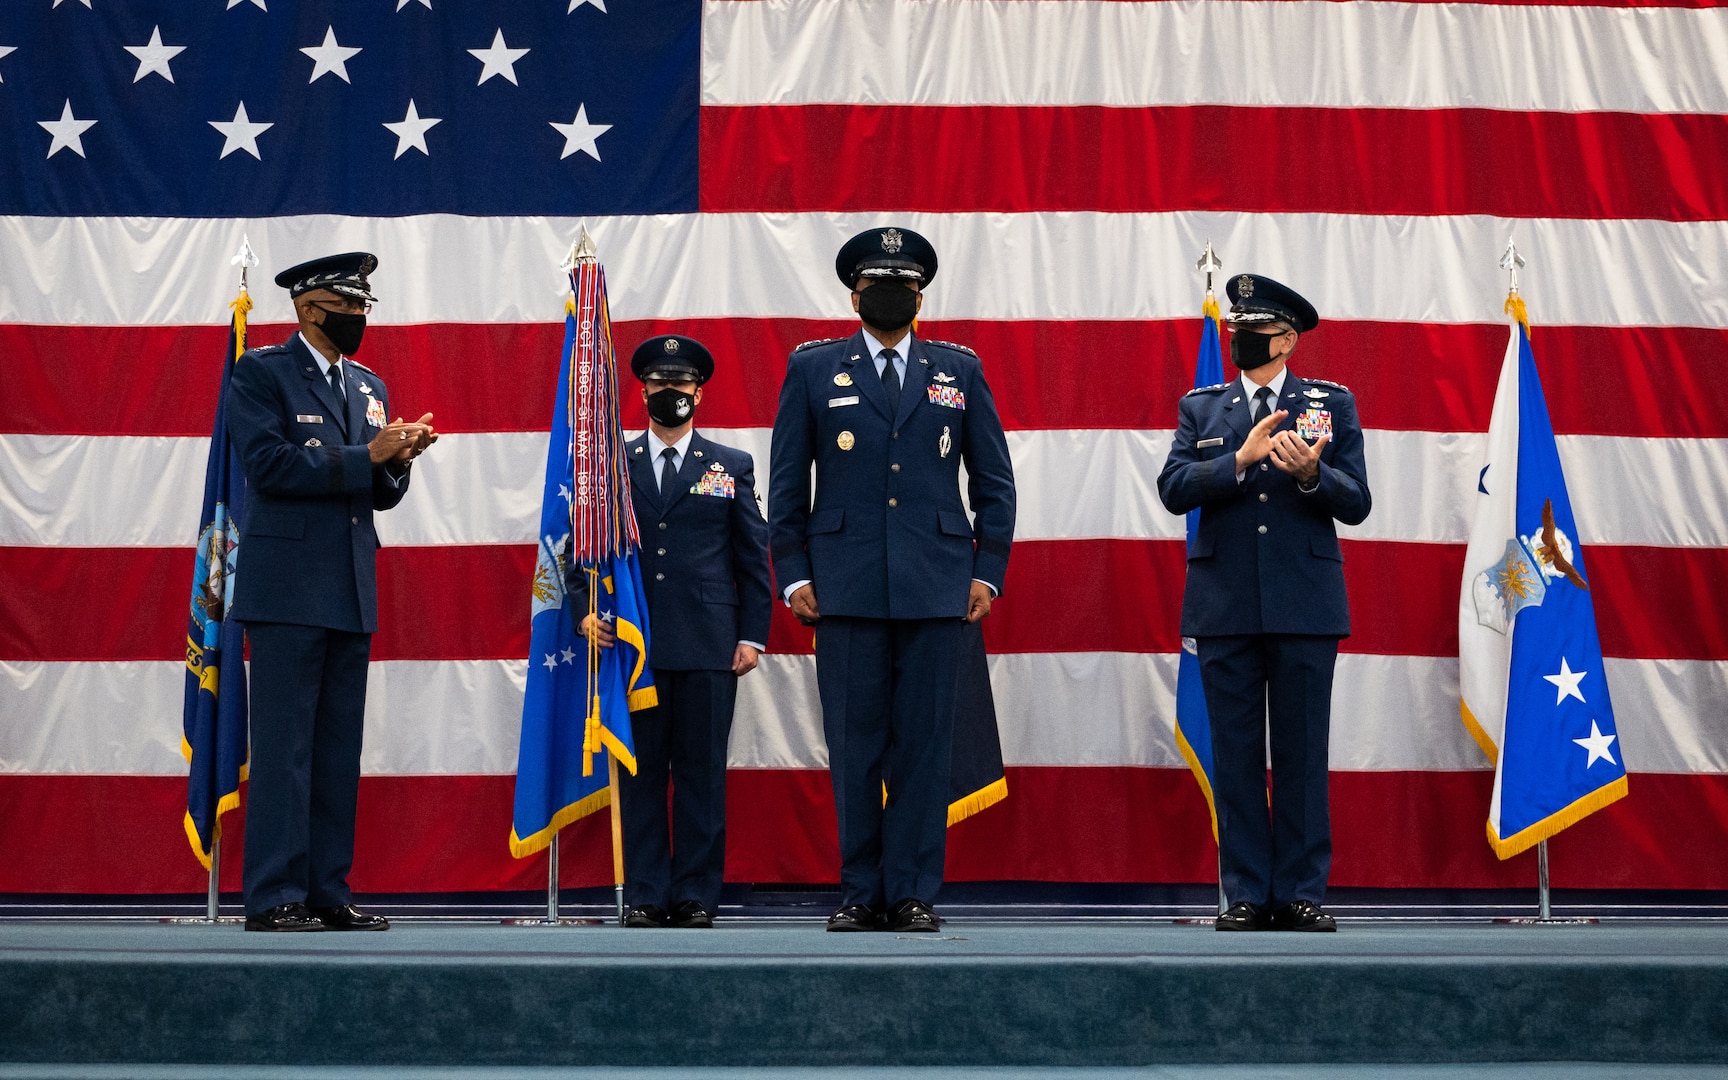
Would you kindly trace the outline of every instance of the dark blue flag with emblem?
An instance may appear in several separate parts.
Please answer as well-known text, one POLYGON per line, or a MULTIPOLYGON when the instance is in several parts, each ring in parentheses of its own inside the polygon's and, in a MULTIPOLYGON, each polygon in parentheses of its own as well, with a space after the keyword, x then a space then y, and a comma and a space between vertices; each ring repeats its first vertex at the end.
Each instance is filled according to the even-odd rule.
POLYGON ((1506 302, 1513 321, 1489 427, 1487 461, 1476 476, 1476 506, 1461 584, 1459 615, 1461 719, 1497 769, 1487 823, 1487 838, 1499 858, 1510 858, 1627 794, 1628 782, 1604 665, 1583 548, 1530 343, 1525 305, 1515 291, 1506 302))
POLYGON ((223 360, 219 394, 208 457, 187 629, 182 752, 189 765, 188 796, 184 828, 195 853, 207 870, 221 833, 221 815, 239 805, 239 784, 246 779, 248 756, 248 703, 242 625, 226 617, 232 602, 240 539, 237 523, 244 518, 245 484, 237 452, 230 444, 226 421, 226 398, 234 364, 246 347, 246 319, 252 303, 244 286, 232 306, 231 330, 223 360))
POLYGON ((518 859, 546 848, 561 827, 611 804, 609 759, 635 772, 631 713, 657 704, 649 653, 649 625, 638 560, 640 540, 633 511, 620 427, 616 368, 603 271, 585 240, 574 269, 545 474, 536 566, 531 588, 531 637, 517 770, 511 851, 518 859), (610 625, 617 639, 611 649, 594 646, 578 628, 590 613, 610 625), (587 604, 575 610, 565 580, 572 567, 587 578, 587 604))
MULTIPOLYGON (((1194 639, 1185 637, 1181 639, 1176 695, 1175 740, 1179 750, 1195 777, 1207 802, 1215 841, 1218 835, 1217 818, 1213 792, 1213 760, 1209 716, 1203 690, 1196 646, 1194 639)), ((1203 307, 1203 331, 1195 368, 1194 387, 1206 387, 1224 382, 1219 327, 1221 311, 1213 293, 1208 288, 1203 307)), ((1186 515, 1187 545, 1191 549, 1199 526, 1200 510, 1195 508, 1186 515)))

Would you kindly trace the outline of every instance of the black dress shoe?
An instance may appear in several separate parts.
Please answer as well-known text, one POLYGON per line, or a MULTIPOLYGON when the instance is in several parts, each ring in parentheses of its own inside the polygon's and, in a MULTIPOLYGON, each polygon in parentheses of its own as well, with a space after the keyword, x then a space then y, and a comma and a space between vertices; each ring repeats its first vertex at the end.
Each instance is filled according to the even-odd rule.
POLYGON ((646 904, 632 907, 625 916, 623 925, 627 928, 649 928, 664 927, 668 925, 668 913, 658 905, 646 904))
POLYGON ((907 933, 939 932, 942 920, 927 904, 915 898, 907 898, 896 903, 889 911, 887 929, 894 932, 907 933))
POLYGON ((1279 908, 1273 916, 1273 928, 1280 930, 1311 932, 1335 932, 1337 928, 1335 918, 1310 901, 1298 900, 1279 908))
POLYGON ((334 907, 314 907, 306 909, 322 923, 326 929, 341 931, 382 931, 390 929, 387 917, 363 911, 351 904, 334 907))
POLYGON ((881 924, 881 915, 877 910, 867 905, 848 905, 840 908, 829 917, 826 928, 830 932, 848 932, 871 931, 879 929, 881 924))
POLYGON ((1269 922, 1265 908, 1242 900, 1231 905, 1226 912, 1217 916, 1215 922, 1215 931, 1257 931, 1269 928, 1269 922))
POLYGON ((714 915, 695 901, 685 901, 675 905, 668 918, 669 925, 675 928, 712 928, 714 915))
POLYGON ((325 930, 325 924, 301 903, 292 903, 277 906, 255 914, 248 914, 245 921, 245 931, 288 932, 313 932, 325 930))

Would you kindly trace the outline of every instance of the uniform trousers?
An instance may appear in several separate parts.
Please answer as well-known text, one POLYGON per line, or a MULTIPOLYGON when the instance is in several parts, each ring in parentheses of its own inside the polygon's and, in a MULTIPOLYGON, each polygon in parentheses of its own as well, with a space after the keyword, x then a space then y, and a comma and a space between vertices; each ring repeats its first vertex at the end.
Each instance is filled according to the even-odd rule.
POLYGON ((817 675, 840 836, 842 906, 867 905, 878 908, 910 898, 933 903, 944 875, 956 677, 963 619, 905 620, 823 616, 816 634, 817 675))
POLYGON ((1329 765, 1329 715, 1338 638, 1326 636, 1260 634, 1195 638, 1212 737, 1214 800, 1219 830, 1220 878, 1227 900, 1277 908, 1300 899, 1323 905, 1331 856, 1328 789, 1329 765), (1268 746, 1271 760, 1270 813, 1266 769, 1268 746))
POLYGON ((634 776, 621 770, 619 781, 625 869, 625 901, 628 906, 656 905, 667 909, 692 900, 711 913, 718 908, 723 880, 726 830, 726 772, 729 735, 733 719, 738 677, 728 670, 653 671, 658 704, 631 716, 637 769, 634 776))
POLYGON ((352 864, 370 635, 302 625, 250 622, 244 626, 250 643, 250 743, 243 879, 246 912, 253 915, 284 904, 302 902, 315 907, 337 907, 351 902, 347 876, 352 864))

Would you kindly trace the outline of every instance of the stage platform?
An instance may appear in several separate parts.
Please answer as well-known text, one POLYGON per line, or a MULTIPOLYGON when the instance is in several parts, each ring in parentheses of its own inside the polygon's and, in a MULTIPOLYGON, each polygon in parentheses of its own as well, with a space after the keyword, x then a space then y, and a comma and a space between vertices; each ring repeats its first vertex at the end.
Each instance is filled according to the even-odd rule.
POLYGON ((1728 1065, 1728 924, 1704 921, 1537 925, 1346 921, 1338 935, 1216 934, 1204 925, 1140 919, 1039 920, 953 918, 941 935, 826 935, 818 919, 735 919, 709 931, 628 931, 605 925, 538 927, 402 920, 387 934, 247 935, 237 924, 181 925, 127 921, 0 922, 0 1076, 127 1074, 72 1066, 183 1064, 271 1067, 551 1067, 840 1069, 926 1066, 1019 1068, 1298 1063, 1611 1063, 1728 1065), (23 1063, 64 1067, 29 1074, 23 1063))

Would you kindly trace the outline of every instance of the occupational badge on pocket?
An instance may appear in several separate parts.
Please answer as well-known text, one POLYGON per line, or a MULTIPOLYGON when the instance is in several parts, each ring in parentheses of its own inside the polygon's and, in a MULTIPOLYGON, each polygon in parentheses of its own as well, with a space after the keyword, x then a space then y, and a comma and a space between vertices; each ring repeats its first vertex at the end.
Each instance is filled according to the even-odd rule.
POLYGON ((945 426, 938 441, 939 456, 944 459, 948 456, 952 448, 952 441, 950 428, 945 426))

